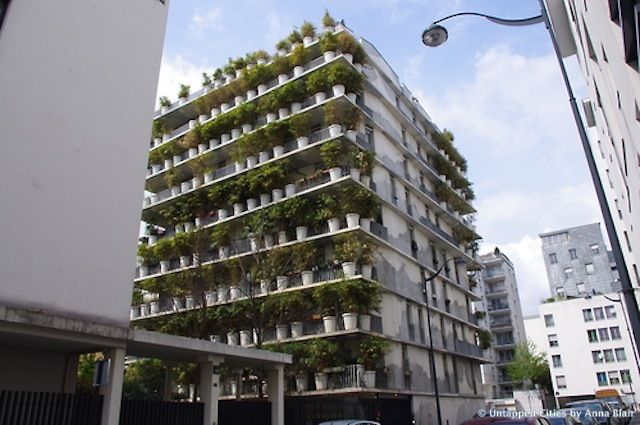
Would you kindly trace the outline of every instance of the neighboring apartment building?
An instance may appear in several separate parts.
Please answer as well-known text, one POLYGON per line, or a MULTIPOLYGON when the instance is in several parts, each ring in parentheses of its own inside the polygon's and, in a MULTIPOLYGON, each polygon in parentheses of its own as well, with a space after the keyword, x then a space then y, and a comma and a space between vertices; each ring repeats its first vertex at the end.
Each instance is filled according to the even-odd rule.
POLYGON ((562 405, 569 401, 594 396, 596 391, 611 388, 616 389, 627 401, 634 403, 633 395, 637 390, 640 380, 636 358, 626 325, 621 302, 611 301, 603 295, 564 300, 540 304, 538 317, 525 318, 525 326, 527 338, 533 341, 540 352, 545 352, 549 363, 554 392, 558 401, 562 405))
MULTIPOLYGON (((293 423, 315 423, 324 419, 358 416, 390 423, 431 423, 436 417, 434 390, 437 383, 443 415, 449 423, 460 423, 484 404, 480 378, 482 351, 476 343, 479 327, 470 307, 478 298, 467 279, 467 269, 479 267, 469 243, 479 237, 464 216, 474 213, 464 159, 426 114, 375 47, 363 40, 356 41, 349 30, 340 24, 319 36, 293 37, 295 47, 290 51, 286 41, 279 43, 277 56, 258 51, 215 72, 205 88, 189 95, 183 90, 180 102, 165 102, 156 116, 156 137, 151 143, 143 218, 148 225, 142 242, 136 287, 143 291, 143 303, 132 307, 132 321, 143 327, 174 326, 173 332, 192 332, 198 325, 180 328, 181 318, 214 317, 200 335, 232 345, 262 345, 295 352, 287 393, 287 420, 293 423), (428 335, 432 335, 436 376, 431 373, 428 335), (440 269, 442 273, 423 291, 425 282, 440 269), (189 315, 205 306, 211 316, 189 315), (381 303, 368 297, 380 290, 381 303), (200 246, 191 243, 201 237, 207 242, 200 246), (205 280, 188 277, 206 273, 205 280)), ((252 397, 260 389, 259 378, 249 373, 239 387, 233 375, 222 384, 225 395, 252 397)))
POLYGON ((588 88, 589 98, 583 102, 587 126, 591 127, 590 138, 599 173, 605 192, 625 261, 633 286, 638 287, 640 279, 638 254, 640 250, 640 214, 636 211, 640 205, 640 76, 638 66, 638 23, 640 8, 636 0, 623 0, 597 1, 554 0, 549 3, 554 28, 559 39, 563 57, 576 55, 588 88))
POLYGON ((483 267, 482 278, 484 290, 483 294, 487 323, 492 334, 492 344, 490 349, 491 363, 482 365, 482 369, 487 399, 513 398, 513 389, 520 383, 511 381, 507 373, 507 368, 515 353, 515 345, 526 340, 525 336, 522 312, 514 266, 507 256, 496 247, 494 252, 479 256, 483 267))
POLYGON ((542 242, 542 249, 551 295, 560 297, 573 296, 582 296, 595 293, 611 293, 619 291, 621 288, 615 265, 611 260, 611 255, 607 252, 599 222, 545 233, 539 235, 542 242))

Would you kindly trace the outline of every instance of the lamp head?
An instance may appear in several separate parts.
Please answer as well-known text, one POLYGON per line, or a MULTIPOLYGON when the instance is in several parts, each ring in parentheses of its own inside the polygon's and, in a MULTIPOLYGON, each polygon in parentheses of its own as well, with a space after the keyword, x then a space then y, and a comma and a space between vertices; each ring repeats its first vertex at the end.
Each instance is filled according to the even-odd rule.
POLYGON ((447 41, 448 37, 448 33, 445 27, 435 24, 433 24, 423 31, 422 36, 422 41, 426 46, 431 47, 437 47, 447 41))

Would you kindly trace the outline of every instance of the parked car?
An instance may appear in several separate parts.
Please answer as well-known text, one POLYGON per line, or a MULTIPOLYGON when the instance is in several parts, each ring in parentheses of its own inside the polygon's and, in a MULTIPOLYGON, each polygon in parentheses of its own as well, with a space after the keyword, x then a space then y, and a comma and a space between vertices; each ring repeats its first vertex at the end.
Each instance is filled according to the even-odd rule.
MULTIPOLYGON (((562 409, 558 411, 564 413, 570 417, 576 422, 581 425, 598 425, 598 423, 594 417, 584 414, 587 409, 582 410, 577 408, 575 409, 562 409), (580 417, 573 416, 576 412, 580 413, 580 417)), ((552 425, 556 425, 557 424, 552 422, 552 425)), ((564 420, 564 416, 562 419, 564 420)))
POLYGON ((595 421, 591 423, 587 424, 581 423, 577 418, 573 416, 568 412, 563 411, 561 412, 566 413, 565 416, 546 416, 546 419, 553 425, 595 425, 595 421))
POLYGON ((522 418, 506 416, 488 416, 483 418, 476 418, 465 421, 460 425, 486 425, 490 424, 503 425, 552 425, 546 417, 522 417, 522 418))
POLYGON ((581 416, 592 416, 597 421, 599 425, 623 425, 621 419, 615 416, 610 406, 601 400, 593 399, 591 400, 587 400, 571 402, 566 404, 566 407, 584 412, 581 416))
POLYGON ((380 423, 373 421, 358 419, 348 419, 346 420, 339 420, 327 421, 319 423, 318 425, 381 425, 380 423))

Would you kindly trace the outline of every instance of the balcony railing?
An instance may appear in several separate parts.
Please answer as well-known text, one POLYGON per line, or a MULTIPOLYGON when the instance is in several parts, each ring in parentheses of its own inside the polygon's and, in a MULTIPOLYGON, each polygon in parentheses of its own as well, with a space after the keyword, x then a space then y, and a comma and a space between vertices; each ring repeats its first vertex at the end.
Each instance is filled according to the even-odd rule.
POLYGON ((432 231, 451 243, 455 246, 459 246, 459 242, 452 236, 448 234, 425 217, 420 217, 418 220, 432 231))
POLYGON ((495 311, 508 309, 510 308, 508 303, 498 303, 494 304, 489 304, 488 309, 488 311, 495 311))
POLYGON ((464 341, 455 339, 454 342, 454 350, 459 353, 467 355, 479 357, 483 357, 483 352, 482 348, 474 344, 464 341))
POLYGON ((370 224, 370 232, 375 235, 388 242, 389 241, 388 234, 388 228, 376 222, 372 221, 370 224))
POLYGON ((509 318, 509 320, 494 320, 490 322, 490 327, 494 328, 495 327, 499 327, 512 326, 512 322, 509 318))

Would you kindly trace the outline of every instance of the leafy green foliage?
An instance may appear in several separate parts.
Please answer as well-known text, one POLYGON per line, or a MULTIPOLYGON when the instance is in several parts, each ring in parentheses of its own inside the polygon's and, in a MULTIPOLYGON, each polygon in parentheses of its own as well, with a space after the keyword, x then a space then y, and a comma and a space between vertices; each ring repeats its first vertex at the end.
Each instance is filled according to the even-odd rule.
POLYGON ((360 355, 358 362, 364 365, 365 370, 374 370, 381 360, 383 360, 385 354, 389 349, 389 342, 379 337, 371 336, 362 340, 360 344, 360 355))
POLYGON ((326 68, 321 68, 323 69, 317 70, 310 74, 306 81, 306 86, 309 93, 313 94, 322 92, 326 92, 330 87, 328 83, 327 77, 326 68))
POLYGON ((190 85, 180 84, 178 94, 178 98, 185 98, 189 96, 190 90, 190 85))
POLYGON ((515 355, 513 361, 507 368, 507 373, 511 380, 523 382, 530 381, 534 384, 540 384, 548 388, 550 383, 549 366, 544 353, 537 353, 535 344, 532 341, 528 340, 517 345, 515 351, 515 355))
POLYGON ((165 367, 161 360, 155 359, 140 359, 128 365, 125 372, 122 393, 124 398, 140 400, 159 401, 163 399, 165 375, 165 367))
POLYGON ((342 166, 346 161, 346 148, 341 142, 336 140, 334 140, 323 143, 320 148, 320 155, 324 164, 328 168, 332 168, 342 166))
POLYGON ((322 23, 325 28, 328 27, 335 27, 336 23, 335 19, 330 15, 328 10, 325 10, 325 12, 322 19, 322 23))
POLYGON ((378 308, 381 300, 380 290, 380 286, 376 283, 361 279, 344 280, 338 284, 338 292, 340 296, 340 304, 344 312, 353 312, 361 314, 369 314, 370 311, 378 308))
POLYGON ((320 37, 319 45, 322 53, 329 51, 336 51, 338 47, 336 36, 331 32, 324 32, 320 37))
POLYGON ((315 37, 316 33, 316 29, 314 25, 310 22, 306 21, 304 21, 300 28, 300 32, 303 38, 304 37, 315 37))

